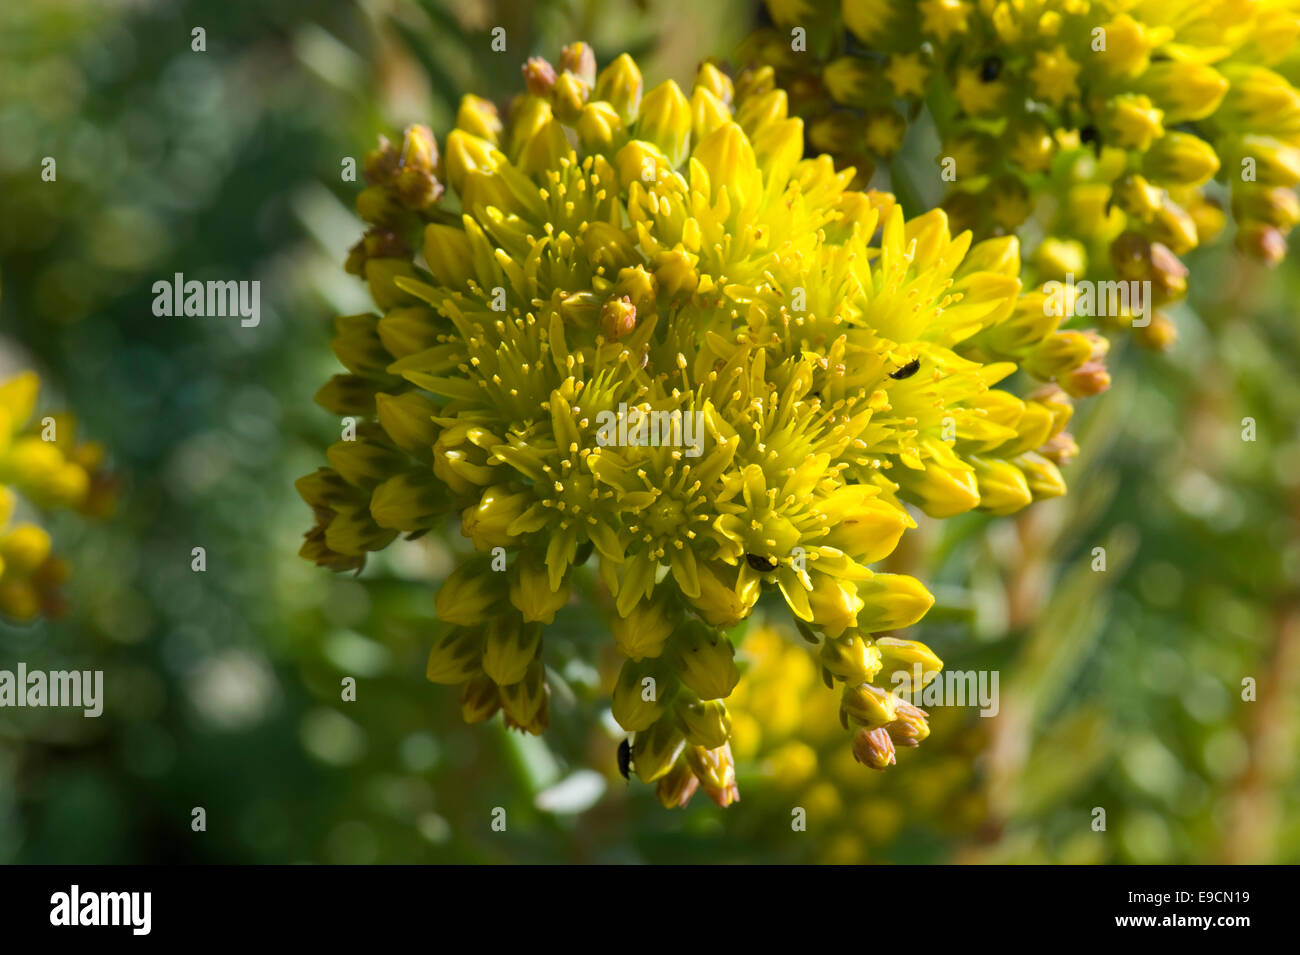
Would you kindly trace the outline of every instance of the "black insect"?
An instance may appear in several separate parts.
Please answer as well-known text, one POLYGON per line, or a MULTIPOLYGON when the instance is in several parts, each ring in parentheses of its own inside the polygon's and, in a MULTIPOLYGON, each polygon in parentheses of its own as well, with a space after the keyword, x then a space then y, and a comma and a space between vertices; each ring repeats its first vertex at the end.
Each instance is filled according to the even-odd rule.
POLYGON ((981 81, 987 83, 997 80, 1001 73, 1003 64, 1000 57, 994 55, 986 58, 981 65, 980 74, 981 81))
POLYGON ((779 561, 774 558, 750 553, 746 553, 746 558, 749 565, 757 571, 765 573, 773 571, 779 566, 779 561))
POLYGON ((1098 157, 1100 157, 1102 145, 1100 134, 1095 125, 1089 125, 1080 130, 1080 143, 1084 145, 1092 144, 1098 157))
POLYGON ((890 378, 896 380, 903 380, 911 377, 916 374, 920 367, 920 358, 915 358, 900 368, 893 372, 889 373, 890 378))
POLYGON ((632 755, 631 744, 628 739, 624 739, 619 745, 617 754, 618 768, 620 773, 625 780, 630 779, 630 772, 632 768, 632 755))

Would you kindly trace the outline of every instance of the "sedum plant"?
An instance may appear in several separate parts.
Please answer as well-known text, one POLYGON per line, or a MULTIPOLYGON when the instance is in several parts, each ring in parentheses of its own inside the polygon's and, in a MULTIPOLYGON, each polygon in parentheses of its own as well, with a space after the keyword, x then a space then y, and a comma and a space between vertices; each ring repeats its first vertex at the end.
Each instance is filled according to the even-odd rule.
POLYGON ((630 736, 625 763, 670 806, 684 804, 699 787, 722 806, 738 798, 726 699, 741 678, 730 636, 767 592, 783 604, 814 651, 860 762, 884 769, 896 744, 916 745, 930 733, 925 714, 885 688, 892 673, 919 665, 928 680, 942 665, 926 645, 894 634, 921 619, 934 600, 919 579, 872 570, 916 523, 907 505, 935 519, 978 509, 1004 515, 1065 490, 1058 466, 1071 456, 1070 397, 1105 387, 1104 341, 1057 328, 1038 295, 1021 295, 1018 240, 954 235, 941 209, 907 220, 891 195, 858 191, 827 155, 804 159, 804 127, 779 89, 760 83, 737 88, 716 65, 703 64, 689 93, 670 80, 647 91, 635 62, 624 54, 598 73, 589 47, 573 44, 554 65, 535 57, 523 69, 526 88, 501 116, 491 103, 468 95, 440 148, 429 128, 414 126, 368 155, 357 209, 370 226, 346 266, 368 283, 375 311, 339 318, 333 348, 346 369, 317 393, 321 406, 352 421, 322 467, 296 485, 316 514, 301 555, 333 570, 360 570, 369 552, 455 524, 473 549, 439 587, 434 603, 440 625, 427 667, 430 681, 459 686, 464 719, 474 723, 503 712, 506 725, 537 735, 549 724, 544 629, 570 600, 591 601, 607 613, 610 638, 625 659, 612 694, 613 715, 630 736), (1050 383, 1023 397, 997 386, 1019 369, 1050 383))

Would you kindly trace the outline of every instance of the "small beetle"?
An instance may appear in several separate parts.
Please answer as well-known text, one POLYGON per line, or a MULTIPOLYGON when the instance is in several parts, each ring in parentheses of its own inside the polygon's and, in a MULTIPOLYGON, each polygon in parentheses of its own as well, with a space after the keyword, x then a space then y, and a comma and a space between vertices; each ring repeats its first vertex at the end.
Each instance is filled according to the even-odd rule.
POLYGON ((900 368, 893 372, 889 373, 890 378, 896 380, 903 380, 912 377, 920 369, 920 358, 915 358, 900 368))
POLYGON ((617 754, 618 768, 620 773, 625 780, 630 780, 630 773, 632 769, 632 755, 631 744, 629 740, 625 738, 619 745, 617 754))
POLYGON ((756 570, 765 573, 776 570, 779 565, 779 561, 774 558, 756 554, 746 553, 746 559, 750 566, 756 570))
POLYGON ((987 83, 995 81, 1000 76, 1002 69, 1002 61, 999 57, 994 55, 986 58, 981 65, 980 76, 981 81, 987 83))
POLYGON ((1100 133, 1095 125, 1089 125, 1080 130, 1080 141, 1081 145, 1092 144, 1096 155, 1100 158, 1102 147, 1102 143, 1100 133))

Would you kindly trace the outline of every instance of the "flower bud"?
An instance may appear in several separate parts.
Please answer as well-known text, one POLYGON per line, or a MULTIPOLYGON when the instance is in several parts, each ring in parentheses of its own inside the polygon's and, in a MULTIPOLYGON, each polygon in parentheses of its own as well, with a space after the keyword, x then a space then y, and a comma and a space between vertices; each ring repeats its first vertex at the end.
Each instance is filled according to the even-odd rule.
POLYGON ((563 123, 570 126, 575 124, 590 95, 590 87, 573 74, 567 72, 560 75, 552 92, 552 103, 555 117, 563 123))
POLYGON ((1261 222, 1287 232, 1300 223, 1300 200, 1289 187, 1251 187, 1244 185, 1234 188, 1232 196, 1232 212, 1239 222, 1261 222))
POLYGON ((1107 103, 1106 118, 1109 134, 1108 140, 1120 148, 1145 152, 1155 140, 1164 133, 1163 111, 1153 105, 1148 95, 1134 93, 1123 93, 1115 96, 1107 103))
POLYGON ((847 630, 838 638, 827 638, 823 640, 819 654, 819 660, 822 666, 836 677, 852 685, 870 682, 881 669, 881 653, 866 641, 856 630, 847 630))
POLYGON ((601 71, 596 82, 595 99, 608 102, 617 112, 625 126, 630 125, 637 116, 640 108, 643 85, 642 75, 634 60, 626 54, 622 54, 601 71))
POLYGON ((415 391, 408 391, 397 395, 382 393, 375 394, 376 416, 385 434, 401 449, 421 459, 431 460, 432 448, 437 436, 438 428, 433 419, 440 411, 439 406, 427 396, 415 391))
POLYGON ((509 598, 512 605, 521 612, 525 621, 549 624, 553 622, 556 612, 568 603, 570 595, 570 585, 565 579, 558 588, 552 589, 550 570, 544 559, 531 551, 521 554, 509 573, 509 598))
POLYGON ((500 707, 500 695, 498 685, 484 673, 477 673, 462 685, 460 700, 462 716, 466 723, 472 724, 485 721, 493 716, 500 707))
POLYGON ((487 449, 501 443, 497 438, 485 429, 469 424, 458 424, 440 431, 433 449, 434 455, 433 468, 436 475, 456 494, 478 496, 480 488, 491 484, 496 475, 487 463, 489 458, 487 449))
POLYGON ((711 749, 693 745, 688 745, 685 750, 686 760, 695 776, 699 779, 701 788, 722 809, 739 800, 734 761, 729 745, 725 743, 718 747, 711 749))
POLYGON ((858 629, 863 633, 872 633, 908 627, 920 620, 934 603, 934 598, 919 580, 906 575, 892 574, 876 574, 870 580, 857 582, 857 592, 864 605, 858 614, 858 629))
POLYGON ((1155 351, 1164 351, 1171 347, 1177 340, 1177 328, 1172 320, 1164 312, 1156 312, 1151 317, 1151 321, 1145 326, 1140 326, 1135 329, 1135 335, 1140 345, 1155 351))
MULTIPOLYGON (((1269 136, 1251 134, 1242 136, 1236 147, 1240 157, 1253 159, 1257 182, 1263 185, 1293 187, 1300 183, 1300 147, 1293 146, 1269 136)), ((1241 166, 1239 161, 1236 165, 1239 170, 1241 166)))
POLYGON ((629 732, 640 732, 648 729, 663 716, 668 702, 676 688, 671 674, 661 661, 655 660, 632 661, 627 659, 620 670, 612 696, 612 714, 621 727, 629 732))
POLYGON ((647 783, 655 781, 668 774, 686 746, 685 740, 671 715, 666 715, 645 731, 637 734, 632 748, 633 766, 638 778, 647 783))
POLYGON ((20 623, 26 623, 36 618, 41 612, 41 595, 28 579, 7 579, 0 580, 0 614, 20 623))
POLYGON ((837 103, 859 109, 863 109, 877 103, 882 82, 881 70, 878 64, 857 56, 842 56, 831 61, 822 68, 822 81, 831 98, 837 103))
POLYGON ((950 517, 970 510, 979 505, 978 487, 972 467, 954 453, 946 443, 924 437, 919 443, 927 454, 923 455, 924 466, 920 471, 909 468, 897 468, 892 476, 907 499, 917 504, 926 515, 936 518, 950 517))
POLYGON ((891 676, 891 682, 895 682, 894 675, 901 670, 909 675, 908 690, 915 692, 929 682, 932 677, 942 670, 943 664, 940 658, 924 643, 891 636, 880 636, 875 639, 874 644, 880 655, 885 672, 891 676), (912 686, 911 676, 919 663, 921 670, 921 686, 912 686))
POLYGON ((668 80, 651 90, 642 101, 638 119, 634 129, 635 138, 652 143, 660 149, 667 159, 669 167, 674 169, 682 165, 686 158, 692 126, 692 113, 689 101, 675 82, 668 80))
POLYGON ((1066 493, 1067 486, 1056 465, 1051 460, 1031 450, 1016 457, 1011 462, 1022 471, 1035 501, 1061 496, 1066 493))
POLYGON ((339 441, 327 448, 326 453, 332 467, 349 483, 355 487, 371 490, 397 472, 406 468, 408 462, 399 451, 372 438, 381 438, 374 433, 379 430, 372 425, 366 432, 358 431, 357 440, 339 441))
MULTIPOLYGON (((1061 281, 1072 275, 1076 276, 1086 274, 1087 264, 1087 253, 1083 244, 1077 241, 1047 237, 1034 252, 1034 262, 1039 272, 1044 278, 1061 281)), ((1001 326, 996 326, 992 331, 997 331, 1001 326)), ((1020 314, 1018 307, 1015 314, 1020 314)))
POLYGON ((480 672, 479 662, 482 656, 483 638, 482 630, 456 627, 450 630, 435 644, 430 653, 426 670, 426 678, 432 682, 442 684, 460 684, 480 672))
POLYGON ((367 259, 364 265, 364 272, 370 294, 376 305, 384 311, 404 305, 415 304, 417 299, 398 287, 395 280, 399 278, 415 278, 415 270, 410 262, 402 259, 380 257, 367 259))
POLYGON ((868 767, 882 771, 896 762, 894 744, 886 728, 880 727, 875 729, 860 729, 854 737, 852 751, 855 759, 868 767))
POLYGON ((435 611, 438 619, 455 626, 472 627, 480 626, 492 616, 502 597, 503 583, 502 576, 490 570, 485 560, 473 560, 456 569, 443 583, 435 596, 435 611))
POLYGON ((373 491, 370 504, 371 516, 380 527, 406 532, 426 530, 434 526, 443 510, 443 499, 436 481, 431 473, 420 470, 395 475, 377 486, 373 491))
POLYGON ((503 127, 497 108, 491 101, 474 95, 464 95, 461 100, 456 118, 455 126, 471 135, 498 146, 503 127))
POLYGON ((627 617, 615 616, 610 624, 615 643, 622 654, 633 660, 659 657, 677 622, 677 615, 670 613, 663 598, 653 598, 636 602, 627 617))
MULTIPOLYGON (((22 575, 30 575, 50 556, 52 544, 50 536, 44 529, 34 524, 24 523, 16 526, 0 538, 0 556, 3 560, 3 566, 22 575)), ((0 570, 1 577, 4 570, 0 570)))
POLYGON ((879 727, 891 722, 897 718, 896 708, 899 698, 885 689, 866 683, 855 685, 846 685, 841 692, 841 712, 852 720, 869 727, 879 727))
POLYGON ((563 48, 559 63, 561 70, 573 75, 589 88, 595 84, 597 64, 593 49, 589 44, 582 42, 576 42, 563 48))
POLYGON ((859 586, 863 583, 818 572, 811 574, 813 587, 808 594, 808 601, 812 616, 811 623, 825 631, 827 637, 838 638, 846 629, 856 625, 863 602, 859 594, 859 586))
POLYGON ((847 485, 837 489, 819 508, 831 524, 830 530, 820 543, 841 550, 863 564, 870 564, 883 559, 894 551, 904 531, 915 524, 903 509, 873 495, 874 488, 867 485, 847 485))
POLYGON ((673 250, 660 253, 656 256, 654 273, 657 284, 664 294, 671 298, 691 295, 699 285, 699 274, 696 268, 698 257, 681 250, 673 250))
POLYGON ((636 309, 628 296, 608 299, 602 307, 600 320, 602 333, 607 341, 616 341, 631 334, 636 326, 636 309))
POLYGON ((1143 158, 1144 171, 1157 181, 1187 186, 1200 186, 1213 177, 1219 168, 1219 159, 1214 147, 1194 134, 1171 131, 1156 140, 1143 158))
POLYGON ((475 277, 472 249, 464 229, 434 222, 425 228, 423 254, 425 260, 439 285, 453 289, 465 289, 475 277))
POLYGON ((488 622, 481 664, 483 671, 499 685, 516 684, 524 678, 531 663, 540 656, 542 638, 541 625, 534 623, 525 623, 513 614, 505 614, 491 618, 488 622))
POLYGON ((1059 466, 1065 466, 1077 455, 1079 450, 1076 442, 1068 432, 1060 432, 1038 449, 1039 453, 1059 466))
POLYGON ((1104 361, 1091 360, 1060 377, 1059 381, 1066 392, 1075 397, 1090 397, 1101 393, 1108 389, 1111 383, 1111 378, 1104 361))
POLYGON ((1270 266, 1275 266, 1281 262, 1285 256, 1287 245, 1286 239, 1281 230, 1263 223, 1245 223, 1238 229, 1235 240, 1235 245, 1240 251, 1257 259, 1270 266))
POLYGON ((1165 197, 1164 191, 1143 176, 1129 173, 1114 182, 1113 187, 1114 203, 1127 213, 1145 221, 1149 219, 1160 209, 1165 197))
POLYGON ((535 56, 528 59, 521 68, 526 88, 531 95, 545 99, 549 97, 557 79, 557 73, 555 69, 545 58, 535 56))
POLYGON ((701 700, 715 700, 730 695, 739 679, 739 672, 734 660, 734 648, 723 632, 695 620, 687 620, 673 635, 673 646, 682 682, 699 696, 701 700))
POLYGON ((1149 233, 1152 239, 1165 245, 1176 255, 1186 254, 1197 246, 1199 239, 1195 220, 1183 207, 1166 196, 1160 207, 1152 216, 1148 228, 1149 233))
POLYGON ((970 460, 974 466, 981 497, 981 509, 997 515, 1004 515, 1013 513, 1032 503, 1033 498, 1024 475, 1014 464, 998 458, 981 458, 971 455, 970 460))
MULTIPOLYGON (((357 497, 356 489, 348 483, 332 468, 318 468, 310 474, 306 474, 294 482, 294 488, 302 499, 314 508, 332 511, 344 503, 353 502, 357 497)), ((0 495, 0 502, 4 502, 6 495, 0 495)), ((0 512, 0 517, 8 516, 0 512)))
POLYGON ((699 781, 685 759, 679 758, 673 765, 669 772, 658 780, 655 792, 663 808, 683 808, 687 805, 699 786, 699 781))
POLYGON ((1215 112, 1229 87, 1228 79, 1207 64, 1190 61, 1163 60, 1150 65, 1137 83, 1139 90, 1146 93, 1163 108, 1166 128, 1204 118, 1215 112))
POLYGON ((579 141, 585 152, 590 153, 614 154, 626 143, 627 132, 622 120, 614 108, 608 103, 597 101, 586 104, 578 115, 576 125, 579 141))
POLYGON ((885 727, 893 743, 903 746, 915 747, 929 736, 928 713, 904 700, 899 700, 896 705, 897 719, 885 727))
POLYGON ((1091 342, 1079 331, 1057 331, 1039 344, 1024 361, 1024 368, 1036 377, 1046 380, 1057 379, 1090 359, 1092 348, 1091 342))
POLYGON ((718 101, 727 106, 733 103, 735 93, 733 84, 729 76, 712 62, 704 61, 697 70, 694 82, 694 90, 705 90, 714 96, 718 101))
POLYGON ((395 358, 400 359, 424 350, 436 343, 438 331, 437 319, 431 308, 421 305, 392 308, 377 323, 377 332, 386 350, 395 358))
POLYGON ((695 141, 701 141, 724 124, 732 120, 731 110, 708 89, 697 87, 691 94, 692 132, 695 141))
POLYGON ((507 717, 507 725, 521 729, 533 735, 540 735, 549 723, 549 703, 550 691, 545 682, 544 667, 540 659, 534 659, 529 665, 523 680, 500 688, 501 703, 507 717))
POLYGON ((506 156, 491 141, 481 138, 458 128, 447 136, 445 162, 447 179, 458 194, 462 194, 470 172, 490 173, 509 163, 506 156))
POLYGON ((675 704, 675 713, 680 727, 689 743, 709 749, 720 747, 727 743, 731 730, 731 721, 726 706, 721 700, 703 701, 694 698, 688 694, 681 694, 675 704))
POLYGON ((477 504, 462 511, 461 533, 473 542, 476 550, 486 552, 495 547, 511 547, 518 540, 507 531, 511 525, 527 508, 534 499, 528 491, 513 491, 505 485, 495 485, 484 489, 477 504))
POLYGON ((1100 28, 1104 31, 1105 42, 1102 49, 1096 52, 1096 59, 1104 75, 1117 78, 1130 78, 1141 74, 1149 65, 1151 52, 1157 40, 1149 35, 1148 28, 1126 13, 1120 13, 1100 28))

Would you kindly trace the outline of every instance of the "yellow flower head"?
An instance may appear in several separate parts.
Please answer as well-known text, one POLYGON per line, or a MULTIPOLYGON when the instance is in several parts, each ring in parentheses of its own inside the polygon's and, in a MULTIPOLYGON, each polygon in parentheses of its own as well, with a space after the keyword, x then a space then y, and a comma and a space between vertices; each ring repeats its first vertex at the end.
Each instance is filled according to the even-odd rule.
POLYGON ((1060 377, 1092 358, 1092 348, 1050 350, 1056 327, 1020 295, 1018 243, 1009 237, 974 244, 937 210, 908 222, 891 196, 854 190, 829 157, 803 159, 804 129, 783 92, 754 82, 739 92, 713 64, 703 65, 689 91, 670 81, 646 90, 634 60, 621 56, 599 73, 570 47, 557 69, 535 59, 525 67, 526 88, 502 119, 482 100, 467 98, 441 150, 422 126, 373 155, 360 205, 372 228, 348 262, 369 283, 376 312, 339 319, 334 349, 346 369, 316 396, 328 410, 361 420, 327 454, 331 465, 298 481, 317 518, 302 555, 332 569, 354 569, 401 533, 419 535, 455 517, 476 551, 442 584, 435 605, 445 629, 428 661, 431 681, 460 684, 467 719, 485 719, 501 708, 509 725, 538 734, 550 719, 542 656, 545 631, 590 563, 609 596, 612 641, 628 657, 613 689, 613 714, 633 736, 628 764, 672 806, 699 788, 723 806, 737 799, 726 701, 742 676, 727 630, 749 616, 764 592, 782 602, 815 644, 825 680, 865 694, 880 668, 873 635, 914 625, 934 600, 917 579, 872 570, 916 523, 905 503, 938 517, 982 507, 1001 514, 1063 490, 1055 463, 1044 456, 1069 420, 1064 398, 1021 398, 993 387, 1025 362, 1060 377))

